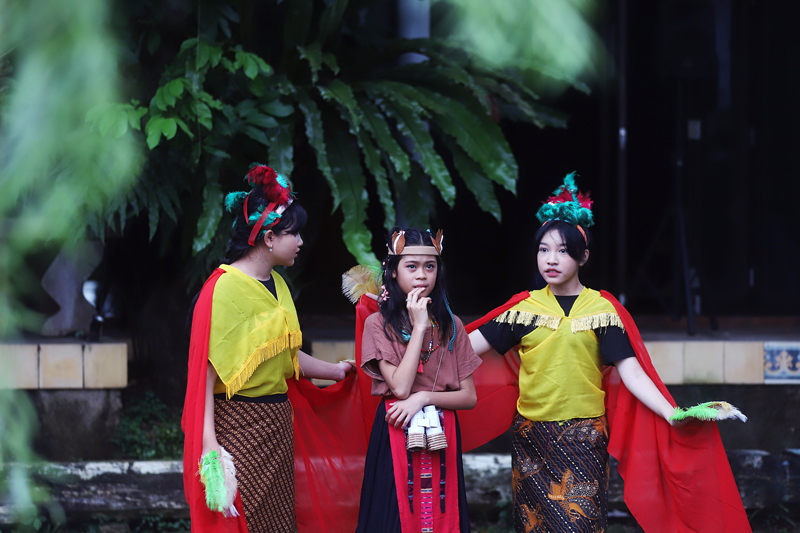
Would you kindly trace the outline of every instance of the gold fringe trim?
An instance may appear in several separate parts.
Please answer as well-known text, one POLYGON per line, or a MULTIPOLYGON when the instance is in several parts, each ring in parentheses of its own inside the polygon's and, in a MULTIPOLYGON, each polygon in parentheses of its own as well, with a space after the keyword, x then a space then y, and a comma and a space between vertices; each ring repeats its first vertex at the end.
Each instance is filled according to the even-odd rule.
MULTIPOLYGON (((224 383, 226 388, 226 397, 229 399, 240 390, 253 374, 259 365, 288 349, 299 348, 302 344, 302 332, 299 330, 287 332, 280 337, 271 340, 263 344, 254 350, 240 370, 229 381, 224 383)), ((299 363, 296 353, 293 357, 293 365, 296 377, 299 377, 299 363)))
MULTIPOLYGON (((514 310, 513 309, 503 313, 493 320, 499 323, 518 324, 529 326, 533 324, 537 327, 545 327, 552 330, 557 330, 560 324, 561 317, 548 315, 539 315, 530 312, 514 310)), ((573 333, 592 330, 596 328, 614 326, 621 328, 624 333, 625 330, 624 325, 619 317, 616 313, 605 312, 592 315, 571 319, 571 330, 573 333)))
POLYGON ((546 327, 553 330, 557 329, 561 321, 561 317, 546 315, 539 315, 529 312, 516 310, 512 309, 503 313, 493 320, 499 323, 529 325, 533 324, 537 327, 546 327))
POLYGON ((621 328, 624 333, 625 330, 624 325, 619 317, 616 313, 606 312, 596 314, 572 319, 571 330, 573 333, 592 330, 603 327, 615 326, 621 328))

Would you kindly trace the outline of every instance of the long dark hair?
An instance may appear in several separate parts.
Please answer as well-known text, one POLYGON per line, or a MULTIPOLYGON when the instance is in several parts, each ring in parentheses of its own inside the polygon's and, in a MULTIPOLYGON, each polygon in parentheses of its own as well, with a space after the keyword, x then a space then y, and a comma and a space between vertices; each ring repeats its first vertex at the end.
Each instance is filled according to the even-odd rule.
MULTIPOLYGON (((383 281, 388 297, 383 299, 380 305, 380 311, 384 320, 384 333, 391 340, 390 328, 397 337, 404 340, 412 329, 406 307, 406 295, 399 286, 397 281, 392 274, 396 273, 402 256, 396 255, 388 255, 384 262, 383 281)), ((447 300, 446 289, 446 278, 443 263, 440 256, 436 256, 437 266, 437 279, 433 289, 429 296, 431 300, 428 311, 430 316, 439 324, 440 336, 440 345, 448 342, 454 334, 454 324, 447 300)), ((432 246, 431 233, 412 228, 404 228, 396 227, 390 230, 387 239, 388 246, 392 246, 391 235, 404 230, 405 246, 432 246)))
MULTIPOLYGON (((243 201, 233 203, 230 210, 234 213, 236 217, 231 236, 225 254, 223 263, 230 264, 240 259, 253 247, 249 245, 248 240, 252 227, 247 224, 242 206, 243 201)), ((304 229, 308 218, 307 214, 303 207, 294 201, 283 213, 277 224, 270 228, 276 235, 291 234, 297 234, 304 229)), ((256 187, 252 191, 248 200, 248 209, 252 214, 260 205, 269 203, 263 196, 262 187, 256 187)), ((258 239, 263 238, 263 231, 259 233, 258 239)))
POLYGON ((534 237, 534 245, 537 250, 544 235, 553 229, 558 232, 562 239, 568 254, 579 263, 583 261, 586 251, 591 250, 593 243, 593 237, 591 233, 588 229, 582 227, 586 237, 573 225, 567 222, 558 220, 559 221, 549 221, 538 229, 534 237))

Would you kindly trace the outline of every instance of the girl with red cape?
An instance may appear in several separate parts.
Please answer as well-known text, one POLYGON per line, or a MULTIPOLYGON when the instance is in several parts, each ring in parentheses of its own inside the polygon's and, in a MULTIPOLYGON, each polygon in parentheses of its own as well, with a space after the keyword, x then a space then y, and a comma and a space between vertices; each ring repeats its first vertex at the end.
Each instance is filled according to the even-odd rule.
POLYGON ((253 189, 248 192, 231 193, 226 199, 226 208, 237 216, 224 264, 214 271, 199 294, 193 311, 187 389, 182 424, 185 435, 184 454, 184 487, 191 514, 192 532, 295 533, 295 512, 293 411, 287 396, 289 384, 301 376, 343 380, 352 367, 347 363, 331 364, 313 358, 298 350, 303 340, 294 305, 286 283, 272 268, 279 265, 291 267, 303 243, 300 233, 306 223, 306 213, 293 199, 291 186, 285 178, 264 165, 254 164, 245 178, 253 189), (197 470, 203 457, 204 482, 224 477, 220 474, 206 476, 206 464, 214 464, 218 455, 225 457, 228 452, 232 457, 238 489, 234 486, 230 469, 225 477, 224 503, 219 510, 208 509, 218 491, 211 490, 209 501, 197 470))
MULTIPOLYGON (((641 526, 648 532, 744 532, 751 531, 715 423, 685 426, 669 420, 675 413, 675 403, 658 377, 630 315, 612 295, 582 286, 578 269, 588 261, 591 236, 587 227, 593 224, 590 199, 578 192, 572 173, 536 214, 542 224, 536 233, 537 267, 548 285, 540 290, 521 293, 482 319, 468 326, 476 353, 507 352, 515 348, 520 388, 512 423, 513 515, 515 531, 606 531, 607 523, 608 454, 619 460, 619 471, 625 482, 625 502, 641 526)), ((474 379, 480 383, 480 371, 474 379)))

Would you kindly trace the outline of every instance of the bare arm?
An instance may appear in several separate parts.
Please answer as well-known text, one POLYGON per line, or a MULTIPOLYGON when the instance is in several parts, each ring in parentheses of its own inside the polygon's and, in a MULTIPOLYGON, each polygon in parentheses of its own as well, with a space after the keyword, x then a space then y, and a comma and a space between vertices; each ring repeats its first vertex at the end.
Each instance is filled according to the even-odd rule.
POLYGON ((215 431, 214 410, 214 397, 213 392, 217 377, 216 371, 213 365, 209 361, 207 371, 207 376, 203 425, 203 440, 202 453, 204 454, 211 450, 215 450, 219 452, 220 446, 218 443, 215 431))
POLYGON ((335 364, 320 360, 309 355, 302 351, 298 351, 298 358, 301 372, 304 377, 310 378, 327 379, 337 381, 343 380, 349 372, 353 371, 353 367, 350 363, 343 361, 335 364))
POLYGON ((629 357, 615 362, 621 378, 626 387, 641 402, 655 413, 665 419, 667 419, 673 414, 675 409, 662 394, 653 382, 644 371, 636 357, 629 357))
POLYGON ((428 297, 418 298, 423 289, 414 289, 408 293, 407 308, 412 324, 412 331, 411 336, 400 364, 396 366, 383 360, 379 360, 379 369, 382 376, 395 397, 402 400, 408 398, 411 393, 411 389, 416 378, 424 335, 429 323, 427 305, 430 301, 428 297))
POLYGON ((476 329, 468 335, 473 349, 477 355, 481 355, 493 349, 493 348, 486 339, 480 331, 476 329))
POLYGON ((477 402, 477 397, 472 376, 471 375, 460 382, 460 390, 441 392, 419 391, 410 395, 407 399, 396 402, 387 411, 386 420, 396 427, 406 427, 414 415, 426 405, 434 405, 442 409, 459 410, 473 409, 477 402))

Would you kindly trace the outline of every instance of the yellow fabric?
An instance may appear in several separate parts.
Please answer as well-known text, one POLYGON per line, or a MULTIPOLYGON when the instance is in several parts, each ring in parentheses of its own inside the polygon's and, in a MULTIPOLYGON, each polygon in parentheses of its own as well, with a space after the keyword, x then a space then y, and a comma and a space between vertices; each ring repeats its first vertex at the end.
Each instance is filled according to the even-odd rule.
POLYGON ((518 412, 527 419, 537 421, 550 421, 599 417, 605 413, 601 369, 603 365, 596 335, 592 330, 597 327, 623 326, 612 304, 592 289, 584 288, 574 303, 569 316, 565 316, 564 312, 549 287, 531 292, 531 296, 494 319, 502 323, 536 325, 537 329, 523 337, 520 348, 521 365, 519 378, 520 394, 517 405, 518 412))
POLYGON ((302 336, 293 300, 284 280, 273 271, 277 295, 277 300, 262 283, 229 265, 220 265, 227 273, 219 277, 214 289, 209 344, 209 358, 219 377, 213 393, 225 392, 228 398, 235 394, 252 397, 286 393, 288 389, 286 379, 299 376, 298 350, 302 343, 302 336))

